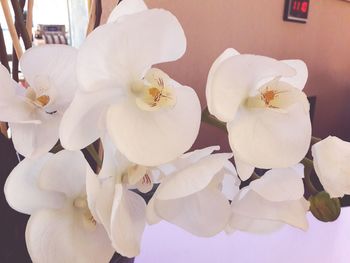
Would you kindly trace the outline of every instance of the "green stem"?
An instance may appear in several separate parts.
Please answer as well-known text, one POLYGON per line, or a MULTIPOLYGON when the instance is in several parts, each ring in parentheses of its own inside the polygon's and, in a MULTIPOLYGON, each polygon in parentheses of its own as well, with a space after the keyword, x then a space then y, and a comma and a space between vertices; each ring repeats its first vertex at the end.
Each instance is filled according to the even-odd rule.
POLYGON ((306 157, 300 162, 304 165, 305 184, 305 185, 307 189, 312 195, 316 195, 319 192, 313 184, 311 180, 311 175, 314 169, 313 161, 306 157))
POLYGON ((252 181, 255 180, 259 179, 262 177, 260 176, 255 172, 253 172, 250 178, 252 181))
POLYGON ((93 144, 90 144, 90 145, 86 147, 86 149, 97 164, 100 167, 102 167, 102 160, 100 158, 98 153, 95 148, 93 144))
POLYGON ((202 117, 201 121, 216 127, 225 131, 226 132, 227 132, 226 123, 219 120, 214 116, 210 114, 208 108, 205 108, 202 113, 202 117))
POLYGON ((313 136, 312 135, 311 142, 311 146, 321 141, 323 139, 313 136))

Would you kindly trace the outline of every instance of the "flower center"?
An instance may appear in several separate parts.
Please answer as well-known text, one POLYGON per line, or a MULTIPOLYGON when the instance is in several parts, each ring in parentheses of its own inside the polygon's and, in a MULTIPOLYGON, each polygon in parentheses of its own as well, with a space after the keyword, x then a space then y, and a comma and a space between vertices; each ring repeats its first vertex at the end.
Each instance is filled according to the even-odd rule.
POLYGON ((42 95, 38 97, 34 100, 34 104, 37 106, 42 108, 46 106, 50 101, 50 97, 46 95, 42 95))
POLYGON ((88 206, 87 197, 85 196, 83 197, 78 197, 74 199, 73 204, 74 207, 80 215, 81 217, 82 223, 85 228, 89 230, 94 230, 96 227, 97 222, 96 221, 90 211, 88 206))
POLYGON ((161 108, 168 108, 173 107, 176 103, 176 99, 174 91, 172 87, 168 83, 170 79, 166 74, 158 69, 151 69, 146 75, 144 80, 141 85, 137 88, 136 97, 136 103, 140 109, 147 111, 153 111, 157 110, 161 108))
POLYGON ((264 103, 266 107, 273 108, 277 108, 276 106, 272 105, 273 101, 279 96, 278 94, 282 92, 280 91, 274 90, 270 90, 267 86, 263 92, 262 91, 260 97, 261 99, 264 103))

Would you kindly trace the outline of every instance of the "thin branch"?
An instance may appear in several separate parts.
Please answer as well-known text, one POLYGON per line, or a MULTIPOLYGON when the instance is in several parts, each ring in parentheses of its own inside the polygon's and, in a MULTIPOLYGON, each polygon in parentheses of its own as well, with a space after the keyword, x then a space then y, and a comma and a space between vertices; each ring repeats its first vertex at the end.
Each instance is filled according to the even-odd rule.
POLYGON ((301 162, 304 166, 304 178, 305 186, 308 191, 311 195, 314 195, 318 193, 319 192, 313 184, 311 179, 311 175, 314 170, 314 168, 313 161, 305 157, 301 162))
POLYGON ((23 8, 22 6, 24 6, 25 2, 24 0, 21 1, 21 6, 20 4, 18 1, 19 0, 11 0, 11 1, 15 16, 16 24, 18 27, 21 38, 22 37, 25 48, 25 49, 29 49, 32 45, 31 39, 30 38, 25 24, 23 12, 23 8))
POLYGON ((9 66, 7 53, 6 48, 5 39, 4 41, 3 31, 0 23, 0 61, 2 65, 6 67, 9 72, 10 72, 10 68, 9 66))
POLYGON ((33 19, 33 10, 34 0, 28 0, 27 7, 27 14, 26 23, 26 27, 28 34, 29 37, 32 42, 32 35, 33 19))
POLYGON ((7 0, 0 0, 3 11, 6 21, 12 40, 17 56, 19 59, 21 57, 23 53, 22 48, 19 41, 12 17, 9 6, 7 0))
POLYGON ((214 116, 210 114, 208 108, 205 108, 202 113, 202 117, 201 121, 209 124, 225 131, 226 132, 227 132, 226 123, 223 122, 219 120, 214 116))

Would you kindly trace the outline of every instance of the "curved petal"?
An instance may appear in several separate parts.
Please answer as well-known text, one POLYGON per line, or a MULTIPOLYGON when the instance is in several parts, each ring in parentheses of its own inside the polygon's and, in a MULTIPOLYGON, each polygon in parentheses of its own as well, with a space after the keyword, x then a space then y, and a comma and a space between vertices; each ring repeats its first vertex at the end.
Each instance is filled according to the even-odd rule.
POLYGON ((38 89, 44 88, 46 87, 41 87, 43 80, 49 81, 50 86, 50 94, 53 98, 55 104, 65 104, 71 101, 77 88, 76 69, 77 49, 66 45, 60 45, 52 44, 50 45, 42 45, 28 49, 23 55, 20 60, 21 69, 27 81, 39 94, 38 89))
POLYGON ((255 169, 255 167, 243 161, 238 157, 240 155, 234 153, 234 158, 237 171, 238 174, 241 180, 244 181, 248 180, 252 175, 255 169))
POLYGON ((301 60, 282 60, 280 61, 287 64, 296 70, 296 74, 295 76, 287 77, 282 77, 281 80, 282 81, 286 82, 296 88, 300 90, 303 90, 307 81, 308 75, 308 70, 306 64, 301 60))
POLYGON ((157 215, 155 208, 156 199, 154 195, 153 196, 149 201, 146 208, 146 215, 147 223, 150 225, 156 224, 160 222, 163 219, 157 215))
POLYGON ((286 64, 271 58, 261 56, 249 55, 235 55, 223 61, 219 66, 215 66, 216 70, 211 74, 210 81, 206 88, 210 90, 206 92, 210 98, 206 98, 210 103, 212 110, 210 113, 217 117, 220 121, 228 122, 233 120, 239 107, 244 101, 250 92, 260 80, 271 77, 286 76, 292 76, 296 74, 295 70, 286 64))
POLYGON ((120 19, 125 15, 128 15, 136 13, 147 10, 148 9, 146 5, 143 0, 126 0, 128 1, 123 1, 118 4, 112 11, 109 16, 107 22, 109 23, 114 22, 120 19))
POLYGON ((29 123, 8 123, 12 133, 12 138, 14 145, 15 149, 22 155, 26 157, 34 158, 40 156, 45 153, 51 150, 58 140, 58 133, 59 125, 61 118, 59 114, 53 116, 50 115, 46 120, 41 120, 41 124, 29 123))
POLYGON ((110 244, 108 236, 102 226, 97 224, 95 229, 87 229, 80 221, 76 212, 67 209, 58 211, 50 210, 42 210, 33 214, 29 219, 26 230, 26 242, 29 253, 33 262, 58 263, 66 262, 85 263, 109 262, 113 255, 114 251, 110 244))
POLYGON ((193 234, 198 236, 207 237, 213 236, 215 235, 224 229, 228 222, 230 214, 230 210, 229 203, 225 196, 219 191, 208 186, 207 188, 195 194, 182 198, 170 200, 160 200, 156 199, 154 205, 156 214, 165 220, 180 227, 193 234))
POLYGON ((255 219, 237 214, 232 214, 228 225, 226 229, 227 233, 231 233, 235 230, 237 230, 258 234, 266 234, 274 232, 280 230, 285 224, 281 222, 269 220, 259 219, 255 219))
POLYGON ((350 180, 349 176, 350 166, 350 143, 333 136, 330 136, 325 139, 313 145, 312 149, 312 153, 314 164, 315 170, 320 181, 325 190, 329 193, 331 197, 341 197, 345 194, 350 194, 350 180))
POLYGON ((168 200, 180 198, 188 196, 200 191, 207 187, 213 179, 218 172, 224 168, 224 166, 228 159, 233 156, 230 154, 221 153, 217 154, 214 154, 204 158, 196 163, 172 175, 165 181, 160 185, 156 193, 157 199, 162 200, 168 200))
POLYGON ((135 193, 125 189, 119 184, 116 186, 112 212, 111 225, 111 238, 113 246, 117 252, 126 257, 136 257, 140 252, 140 244, 146 221, 146 216, 145 212, 146 208, 146 204, 142 197, 135 193))
POLYGON ((64 196, 57 193, 46 191, 39 188, 38 181, 38 177, 42 168, 52 155, 53 154, 47 154, 36 160, 25 159, 18 164, 11 172, 6 181, 4 188, 5 197, 9 205, 14 209, 19 212, 27 214, 31 214, 39 209, 48 208, 56 209, 62 207, 65 200, 64 196))
POLYGON ((41 171, 39 182, 40 186, 44 189, 61 193, 63 193, 68 197, 74 198, 82 194, 86 193, 86 171, 88 164, 83 155, 80 151, 73 152, 71 151, 63 150, 52 156, 44 166, 41 171))
MULTIPOLYGON (((306 216, 309 206, 308 202, 303 197, 299 200, 295 200, 279 202, 272 202, 262 197, 258 194, 251 190, 242 195, 232 202, 231 206, 233 215, 234 214, 247 217, 254 219, 275 221, 285 223, 290 225, 301 229, 306 230, 308 227, 306 216)), ((238 229, 238 226, 233 227, 238 229)))
POLYGON ((0 102, 5 101, 15 95, 14 82, 11 78, 8 69, 1 64, 0 65, 0 102))
POLYGON ((86 172, 86 191, 87 197, 88 207, 94 219, 99 223, 101 223, 99 219, 99 217, 96 211, 96 204, 98 197, 99 194, 101 190, 101 187, 99 179, 95 173, 88 167, 87 171, 86 172))
POLYGON ((116 85, 118 84, 127 85, 135 78, 140 80, 148 69, 154 64, 176 60, 184 54, 186 47, 186 39, 182 28, 177 19, 168 11, 158 9, 154 9, 127 16, 125 15, 123 20, 101 26, 96 29, 89 35, 79 51, 77 72, 79 81, 82 85, 83 89, 89 91, 100 89, 104 86, 97 85, 103 81, 116 85), (118 46, 116 49, 116 42, 118 46))
POLYGON ((114 178, 109 178, 107 179, 102 181, 100 190, 96 198, 95 209, 95 213, 100 222, 102 223, 106 230, 109 235, 111 235, 111 219, 113 203, 115 192, 115 185, 114 178))
POLYGON ((41 122, 36 116, 34 107, 23 100, 18 96, 14 96, 10 98, 6 98, 3 102, 1 98, 0 100, 0 120, 5 122, 28 123, 33 123, 40 124, 41 122))
POLYGON ((230 145, 236 156, 245 162, 253 166, 261 168, 278 168, 289 167, 298 163, 307 154, 311 139, 311 124, 309 116, 301 105, 295 104, 290 107, 287 112, 283 112, 272 109, 262 109, 242 110, 237 118, 232 122, 228 124, 229 139, 230 145))
POLYGON ((168 162, 178 157, 192 146, 198 134, 200 123, 200 112, 201 110, 198 98, 194 90, 188 87, 178 86, 176 90, 177 92, 177 103, 172 109, 162 109, 152 112, 140 110, 132 101, 126 100, 118 104, 111 106, 107 114, 107 128, 110 136, 118 149, 131 161, 135 163, 147 166, 154 166, 168 162))
POLYGON ((59 130, 60 140, 63 147, 70 150, 78 150, 87 146, 99 138, 105 131, 105 117, 106 111, 109 105, 118 101, 118 90, 110 89, 105 89, 98 92, 93 92, 89 93, 80 91, 77 92, 72 102, 63 115, 59 130))
POLYGON ((228 48, 215 60, 210 69, 207 80, 206 88, 205 93, 206 91, 206 96, 207 104, 209 112, 213 113, 217 111, 215 110, 214 106, 215 104, 212 103, 212 97, 213 97, 211 93, 213 86, 213 79, 219 66, 226 60, 229 58, 240 54, 239 52, 232 48, 228 48))
POLYGON ((249 188, 260 195, 264 198, 270 201, 278 202, 290 200, 298 200, 303 197, 304 193, 304 187, 302 179, 304 174, 298 174, 295 169, 291 168, 285 168, 283 169, 273 169, 266 172, 260 179, 252 181, 249 186, 249 188))

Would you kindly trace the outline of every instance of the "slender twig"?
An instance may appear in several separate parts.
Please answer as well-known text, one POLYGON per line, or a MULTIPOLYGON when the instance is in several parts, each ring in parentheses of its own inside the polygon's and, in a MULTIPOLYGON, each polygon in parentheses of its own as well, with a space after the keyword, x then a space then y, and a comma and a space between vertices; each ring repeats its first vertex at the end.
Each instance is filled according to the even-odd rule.
POLYGON ((0 23, 0 61, 2 65, 6 67, 9 72, 10 72, 10 69, 8 61, 8 57, 6 49, 6 46, 3 34, 3 31, 0 23))
POLYGON ((98 27, 99 26, 101 22, 102 8, 102 1, 100 0, 95 0, 95 7, 96 5, 95 11, 95 15, 96 19, 95 17, 94 29, 98 27))
POLYGON ((90 144, 90 145, 86 147, 86 149, 94 160, 99 167, 103 166, 102 165, 102 161, 99 156, 99 154, 96 150, 93 144, 90 144))
POLYGON ((33 10, 34 0, 28 0, 27 7, 27 14, 26 23, 26 27, 28 34, 29 37, 32 42, 32 35, 33 19, 33 10))
POLYGON ((23 53, 22 48, 20 44, 19 38, 18 38, 17 34, 12 17, 9 6, 7 0, 0 0, 3 11, 6 21, 12 40, 17 56, 19 59, 21 57, 23 53))
POLYGON ((208 108, 205 108, 202 112, 202 117, 201 121, 209 124, 225 131, 226 132, 227 132, 226 123, 223 122, 219 120, 214 116, 210 114, 208 108))
POLYGON ((25 48, 25 49, 29 49, 32 45, 31 39, 30 38, 25 24, 23 12, 23 8, 25 3, 25 0, 22 0, 20 5, 19 1, 18 3, 18 0, 11 0, 11 1, 15 16, 16 24, 18 27, 21 38, 22 37, 25 48))
POLYGON ((319 192, 313 184, 311 180, 311 175, 314 170, 314 168, 313 161, 308 158, 305 157, 301 162, 304 166, 304 178, 305 186, 309 192, 310 194, 314 195, 318 193, 319 192))

